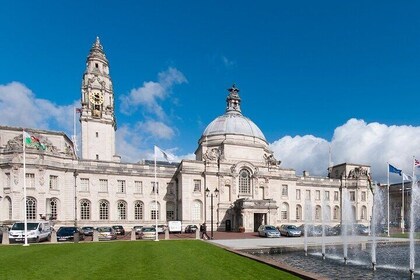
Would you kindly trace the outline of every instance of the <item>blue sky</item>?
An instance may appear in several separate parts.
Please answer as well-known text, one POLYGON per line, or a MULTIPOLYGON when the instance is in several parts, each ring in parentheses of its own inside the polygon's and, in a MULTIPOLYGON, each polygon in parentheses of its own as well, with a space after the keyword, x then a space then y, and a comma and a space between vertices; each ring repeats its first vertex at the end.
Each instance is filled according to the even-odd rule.
POLYGON ((385 179, 387 161, 411 174, 412 156, 420 157, 418 104, 420 88, 420 3, 416 1, 212 1, 204 3, 200 1, 6 1, 0 12, 0 108, 3 113, 0 117, 0 124, 57 130, 72 134, 72 106, 79 102, 81 81, 87 54, 96 36, 100 38, 109 61, 116 99, 117 131, 117 151, 129 162, 150 157, 155 143, 180 158, 191 157, 197 147, 198 140, 208 123, 224 112, 227 88, 236 83, 242 99, 242 112, 259 126, 283 167, 295 168, 298 174, 305 170, 318 175, 325 175, 328 162, 328 146, 332 146, 332 163, 352 162, 372 165, 372 174, 381 181, 385 179))

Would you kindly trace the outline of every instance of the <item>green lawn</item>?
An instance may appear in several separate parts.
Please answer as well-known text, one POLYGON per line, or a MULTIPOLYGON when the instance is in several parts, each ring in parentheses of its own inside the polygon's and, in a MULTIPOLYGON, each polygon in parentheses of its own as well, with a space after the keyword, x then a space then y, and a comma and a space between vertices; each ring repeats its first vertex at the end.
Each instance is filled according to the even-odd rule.
MULTIPOLYGON (((407 232, 401 233, 397 233, 391 234, 391 237, 402 238, 409 238, 409 232, 405 231, 407 232)), ((416 239, 420 239, 420 232, 415 232, 414 234, 414 238, 416 239)))
POLYGON ((299 279, 294 276, 271 267, 234 254, 212 245, 201 241, 191 240, 182 240, 178 241, 168 241, 100 242, 56 244, 32 244, 27 247, 20 245, 0 246, 0 279, 151 279, 253 279, 299 279))

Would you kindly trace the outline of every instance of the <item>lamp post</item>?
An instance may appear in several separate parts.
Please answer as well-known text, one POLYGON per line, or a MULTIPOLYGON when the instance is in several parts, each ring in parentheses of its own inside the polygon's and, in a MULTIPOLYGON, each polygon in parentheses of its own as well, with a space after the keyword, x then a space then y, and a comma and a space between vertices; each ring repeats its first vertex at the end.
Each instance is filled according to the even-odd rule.
POLYGON ((77 226, 77 177, 79 174, 77 170, 75 170, 73 174, 74 176, 74 226, 77 226))
POLYGON ((210 203, 211 202, 210 206, 211 212, 211 239, 213 239, 213 197, 215 196, 217 199, 219 192, 219 190, 217 188, 211 193, 209 189, 207 187, 205 191, 206 193, 206 197, 209 197, 209 195, 211 199, 210 203))

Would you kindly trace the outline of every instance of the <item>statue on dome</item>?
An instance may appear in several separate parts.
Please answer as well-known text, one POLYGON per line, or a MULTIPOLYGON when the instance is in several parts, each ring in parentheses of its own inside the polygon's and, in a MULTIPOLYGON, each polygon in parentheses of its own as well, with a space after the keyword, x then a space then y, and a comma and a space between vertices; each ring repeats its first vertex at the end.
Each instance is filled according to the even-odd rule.
POLYGON ((269 167, 272 166, 277 166, 281 163, 278 161, 277 161, 273 154, 264 154, 264 158, 266 162, 266 163, 269 167))

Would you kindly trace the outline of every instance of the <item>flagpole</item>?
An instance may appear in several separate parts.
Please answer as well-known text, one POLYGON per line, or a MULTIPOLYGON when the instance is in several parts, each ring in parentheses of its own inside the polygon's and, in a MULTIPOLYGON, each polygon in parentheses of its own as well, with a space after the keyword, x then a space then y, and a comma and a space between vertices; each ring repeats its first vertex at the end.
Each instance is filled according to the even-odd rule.
POLYGON ((159 241, 158 236, 158 216, 157 218, 158 212, 158 205, 157 198, 158 200, 157 193, 157 170, 156 163, 157 159, 156 152, 156 146, 154 146, 154 181, 155 201, 155 206, 156 210, 155 215, 155 221, 156 225, 155 232, 155 241, 159 241))
POLYGON ((22 140, 23 148, 23 178, 24 190, 23 188, 24 196, 24 207, 23 205, 24 211, 24 236, 25 234, 24 241, 24 246, 29 246, 27 236, 27 203, 26 184, 26 150, 25 135, 25 131, 23 130, 22 134, 23 142, 22 140))
POLYGON ((387 232, 388 238, 390 235, 390 219, 389 221, 390 215, 390 203, 389 198, 390 200, 389 192, 390 188, 389 175, 389 161, 387 164, 387 189, 388 187, 387 196, 387 232))

